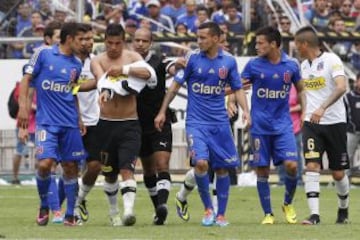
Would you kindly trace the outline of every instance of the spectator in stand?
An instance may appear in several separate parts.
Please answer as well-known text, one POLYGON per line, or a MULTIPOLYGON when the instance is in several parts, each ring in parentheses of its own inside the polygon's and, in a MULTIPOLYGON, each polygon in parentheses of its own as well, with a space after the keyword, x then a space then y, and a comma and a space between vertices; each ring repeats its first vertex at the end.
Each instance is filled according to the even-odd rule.
POLYGON ((169 0, 170 3, 161 8, 161 13, 165 15, 170 17, 172 19, 173 23, 176 23, 177 20, 180 15, 185 14, 186 10, 184 3, 183 5, 183 0, 169 0))
POLYGON ((35 30, 36 32, 36 27, 43 23, 42 17, 40 11, 36 10, 33 10, 31 14, 31 26, 29 26, 24 29, 23 28, 22 36, 26 37, 30 37, 34 36, 35 30))
POLYGON ((197 29, 196 23, 197 19, 196 10, 196 1, 194 0, 186 0, 185 4, 186 8, 186 13, 179 16, 177 20, 176 25, 182 23, 183 23, 187 26, 189 31, 195 33, 196 33, 197 29))
POLYGON ((159 1, 157 0, 150 0, 146 5, 147 9, 148 7, 149 18, 159 23, 160 24, 156 24, 152 22, 151 23, 151 31, 154 32, 166 32, 166 31, 175 33, 175 30, 174 25, 170 17, 167 16, 163 14, 161 14, 160 9, 161 6, 159 1))
POLYGON ((358 18, 360 11, 360 0, 354 0, 353 3, 353 7, 351 11, 351 16, 357 18, 358 18))
POLYGON ((197 18, 195 22, 195 26, 196 28, 202 24, 203 23, 210 21, 209 17, 208 10, 204 5, 199 5, 198 7, 197 5, 196 12, 197 18))
POLYGON ((245 32, 245 28, 240 16, 239 15, 237 10, 237 6, 233 3, 232 3, 227 6, 226 11, 228 18, 226 21, 227 24, 230 32, 232 32, 235 34, 244 34, 245 32))
POLYGON ((360 72, 360 41, 355 41, 351 50, 350 57, 350 62, 353 68, 354 69, 358 72, 360 72))
MULTIPOLYGON (((228 20, 227 9, 228 6, 232 4, 233 4, 233 0, 225 0, 221 1, 221 7, 218 11, 214 12, 212 16, 211 17, 212 21, 217 22, 215 23, 220 23, 225 21, 228 20)), ((241 19, 242 18, 242 14, 239 12, 237 12, 237 13, 241 19)))
MULTIPOLYGON (((24 58, 30 58, 33 53, 34 53, 36 48, 40 47, 43 43, 43 41, 38 41, 34 42, 30 42, 26 43, 26 44, 23 50, 23 54, 24 58)), ((33 34, 33 37, 43 37, 44 33, 45 26, 44 25, 40 23, 35 27, 35 31, 31 34, 33 34)))
POLYGON ((60 8, 56 8, 54 12, 54 17, 53 15, 54 20, 59 22, 63 24, 63 22, 64 24, 67 17, 68 13, 67 14, 67 10, 60 8))
MULTIPOLYGON (((28 3, 21 3, 23 4, 19 4, 17 11, 17 15, 15 19, 12 19, 10 24, 14 26, 15 28, 12 36, 21 37, 23 36, 23 32, 25 28, 31 27, 31 20, 30 16, 31 12, 32 9, 28 3)), ((12 58, 16 58, 20 59, 24 57, 23 56, 22 52, 24 47, 24 42, 15 42, 10 44, 9 44, 11 52, 10 57, 12 58)))
POLYGON ((52 17, 53 14, 52 13, 50 3, 48 0, 39 0, 38 6, 37 8, 39 11, 42 17, 43 21, 50 21, 52 17))
MULTIPOLYGON (((338 41, 330 45, 332 49, 342 60, 347 60, 349 52, 350 52, 351 48, 352 42, 348 41, 338 41)), ((344 20, 342 18, 338 17, 339 18, 333 18, 330 22, 330 27, 329 25, 330 30, 331 30, 340 35, 345 32, 346 32, 346 29, 344 20)))
POLYGON ((352 16, 351 17, 351 12, 353 5, 352 0, 343 0, 340 9, 341 16, 344 21, 346 29, 349 32, 353 31, 355 28, 356 22, 356 18, 352 16))
POLYGON ((131 40, 133 36, 134 36, 135 32, 137 29, 137 22, 135 20, 131 19, 127 19, 125 23, 125 32, 130 36, 131 40))
MULTIPOLYGON (((283 36, 293 36, 290 29, 291 29, 291 22, 288 16, 284 15, 279 18, 280 25, 280 32, 282 35, 283 36)), ((294 42, 292 41, 285 41, 283 40, 282 44, 282 48, 288 55, 293 56, 294 56, 294 42)))
POLYGON ((318 30, 326 30, 328 26, 329 20, 330 12, 328 8, 328 0, 314 0, 314 7, 305 12, 305 17, 311 25, 312 25, 318 30))

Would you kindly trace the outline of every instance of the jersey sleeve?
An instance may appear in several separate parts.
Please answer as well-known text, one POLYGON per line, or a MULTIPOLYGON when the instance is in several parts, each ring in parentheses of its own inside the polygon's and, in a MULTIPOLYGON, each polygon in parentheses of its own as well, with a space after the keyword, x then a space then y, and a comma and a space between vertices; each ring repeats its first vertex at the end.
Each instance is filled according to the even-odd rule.
POLYGON ((330 64, 329 68, 331 73, 331 76, 334 78, 338 76, 345 76, 344 66, 340 58, 336 55, 335 54, 331 54, 331 60, 328 61, 330 64))
POLYGON ((232 90, 237 90, 241 88, 242 87, 242 83, 240 79, 240 75, 239 75, 237 63, 235 59, 236 58, 232 58, 233 60, 229 70, 229 83, 232 90))
POLYGON ((174 77, 174 81, 178 82, 181 86, 185 81, 187 81, 191 74, 192 64, 192 60, 194 57, 192 54, 188 59, 185 68, 178 71, 174 77))
POLYGON ((43 50, 46 48, 41 47, 37 49, 31 57, 28 64, 24 67, 24 73, 29 74, 31 74, 33 77, 34 79, 39 73, 41 68, 43 56, 45 51, 43 50))
POLYGON ((252 60, 250 60, 245 66, 241 74, 241 78, 244 79, 252 81, 251 72, 251 64, 252 60))

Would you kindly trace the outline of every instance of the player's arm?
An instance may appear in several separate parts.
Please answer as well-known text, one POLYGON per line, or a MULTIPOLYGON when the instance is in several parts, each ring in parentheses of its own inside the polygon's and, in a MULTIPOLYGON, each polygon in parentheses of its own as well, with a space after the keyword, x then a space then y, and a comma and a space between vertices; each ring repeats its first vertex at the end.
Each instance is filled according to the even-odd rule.
POLYGON ((74 96, 74 100, 76 104, 78 114, 79 124, 79 128, 82 136, 84 136, 85 135, 87 131, 86 127, 83 122, 82 120, 82 116, 81 114, 79 101, 77 96, 75 94, 74 96))
POLYGON ((161 131, 166 119, 166 111, 168 108, 168 107, 172 101, 175 97, 181 86, 181 84, 175 81, 173 81, 170 86, 164 98, 160 109, 154 121, 155 128, 159 131, 161 131))
POLYGON ((299 103, 300 104, 296 105, 294 109, 290 109, 290 112, 299 111, 301 111, 301 124, 302 126, 305 117, 306 99, 306 97, 304 89, 304 82, 305 81, 301 80, 297 82, 296 81, 295 86, 297 91, 298 101, 299 103))
POLYGON ((84 82, 80 84, 79 89, 78 91, 81 92, 85 92, 90 91, 96 89, 97 83, 98 82, 93 79, 89 79, 91 80, 84 82))
MULTIPOLYGON (((100 62, 102 54, 99 55, 91 59, 90 65, 90 69, 95 79, 95 81, 94 81, 96 85, 101 77, 105 74, 105 72, 102 67, 100 62)), ((107 101, 112 98, 110 97, 114 94, 111 89, 99 89, 100 92, 98 101, 101 107, 105 101, 106 103, 107 101)))
POLYGON ((18 125, 20 128, 27 129, 28 127, 29 117, 30 107, 28 99, 29 93, 29 85, 32 78, 32 75, 28 74, 24 74, 20 83, 19 100, 19 109, 17 117, 18 121, 18 125))
POLYGON ((320 106, 319 108, 312 113, 310 120, 313 123, 319 123, 321 118, 324 114, 327 108, 334 104, 337 100, 343 96, 346 91, 346 77, 343 75, 339 75, 334 78, 334 81, 336 86, 334 90, 328 97, 320 106))
POLYGON ((244 122, 246 122, 247 126, 251 126, 251 119, 247 102, 247 100, 245 92, 243 89, 237 89, 234 94, 236 99, 236 101, 240 106, 243 112, 242 117, 244 122))

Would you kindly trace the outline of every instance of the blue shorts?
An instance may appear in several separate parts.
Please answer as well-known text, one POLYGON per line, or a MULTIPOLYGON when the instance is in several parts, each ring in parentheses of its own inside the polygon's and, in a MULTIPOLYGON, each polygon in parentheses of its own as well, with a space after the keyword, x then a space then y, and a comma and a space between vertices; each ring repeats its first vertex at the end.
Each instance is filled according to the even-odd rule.
MULTIPOLYGON (((25 157, 29 156, 29 146, 25 143, 21 142, 21 141, 18 136, 19 129, 17 127, 16 130, 16 155, 21 155, 19 156, 25 157)), ((30 142, 34 143, 35 141, 35 134, 33 133, 29 133, 29 137, 28 142, 30 142)))
POLYGON ((36 157, 38 160, 50 158, 56 160, 57 162, 66 161, 80 161, 86 157, 85 151, 83 145, 81 134, 79 128, 69 128, 65 127, 53 126, 37 125, 36 130, 36 137, 35 141, 36 149, 36 157))
POLYGON ((272 158, 274 166, 281 165, 285 161, 298 161, 298 156, 296 143, 295 136, 293 132, 285 132, 278 135, 265 135, 251 134, 251 147, 253 152, 254 158, 252 162, 251 161, 251 166, 256 167, 261 167, 270 166, 270 162, 272 158))
POLYGON ((191 160, 194 166, 198 160, 207 160, 211 168, 215 170, 218 169, 223 168, 227 169, 231 168, 238 167, 240 163, 239 157, 235 146, 232 133, 229 124, 222 124, 224 125, 214 126, 201 125, 199 126, 186 126, 186 130, 188 146, 191 160))

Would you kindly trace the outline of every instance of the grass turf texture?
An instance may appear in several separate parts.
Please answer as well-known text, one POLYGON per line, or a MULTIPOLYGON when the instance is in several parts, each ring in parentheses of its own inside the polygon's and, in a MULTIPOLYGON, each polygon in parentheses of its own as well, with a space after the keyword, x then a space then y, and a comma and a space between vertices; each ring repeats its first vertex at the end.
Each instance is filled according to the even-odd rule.
MULTIPOLYGON (((147 192, 143 185, 139 185, 135 208, 137 223, 132 227, 111 227, 109 222, 107 201, 101 187, 95 187, 88 197, 88 209, 90 213, 89 221, 82 226, 68 227, 51 223, 51 218, 47 227, 38 227, 35 222, 39 200, 38 200, 36 188, 32 186, 22 186, 18 187, 0 186, 0 238, 13 239, 152 239, 156 240, 165 239, 252 239, 282 239, 360 239, 360 188, 351 189, 350 209, 349 213, 351 224, 347 225, 335 225, 337 209, 337 198, 334 188, 321 187, 320 201, 321 224, 316 226, 305 226, 300 224, 290 225, 286 223, 281 208, 283 197, 284 187, 271 188, 272 196, 272 204, 277 224, 264 226, 260 224, 263 216, 255 187, 232 187, 228 206, 227 215, 230 225, 223 228, 215 226, 209 227, 200 226, 203 210, 197 191, 189 197, 189 209, 191 217, 189 222, 184 222, 177 216, 174 201, 175 194, 180 185, 173 185, 169 200, 169 215, 165 226, 153 226, 152 221, 154 212, 147 192)), ((299 223, 309 215, 304 189, 300 187, 297 192, 294 203, 297 213, 299 223)), ((118 203, 122 203, 121 196, 118 203)))

